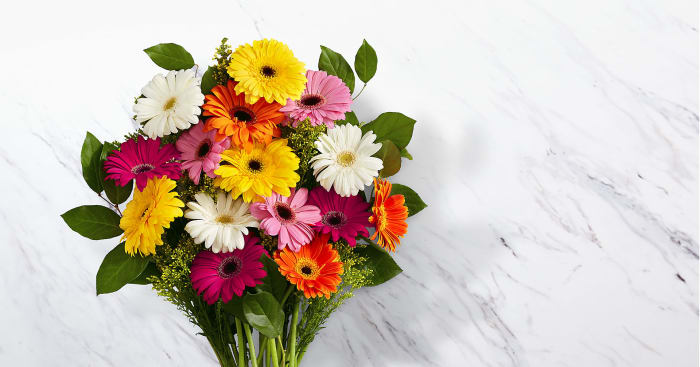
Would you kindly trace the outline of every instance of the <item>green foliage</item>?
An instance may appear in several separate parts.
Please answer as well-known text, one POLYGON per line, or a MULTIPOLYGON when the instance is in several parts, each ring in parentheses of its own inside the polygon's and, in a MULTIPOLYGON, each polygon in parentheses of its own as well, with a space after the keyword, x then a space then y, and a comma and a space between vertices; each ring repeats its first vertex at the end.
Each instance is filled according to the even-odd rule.
POLYGON ((100 172, 101 168, 100 161, 100 155, 102 151, 102 145, 98 139, 89 132, 87 132, 81 150, 81 163, 83 176, 86 182, 91 189, 98 194, 102 192, 102 186, 100 178, 100 172))
POLYGON ((406 158, 410 160, 414 159, 413 158, 412 155, 408 152, 406 148, 402 148, 400 152, 401 156, 402 157, 406 158))
POLYGON ((319 57, 318 66, 319 70, 325 71, 329 74, 339 77, 347 86, 352 94, 354 90, 355 78, 353 70, 342 55, 324 46, 320 46, 322 51, 319 57))
POLYGON ((135 284, 142 285, 151 284, 150 278, 155 276, 156 277, 160 276, 160 272, 154 262, 149 262, 145 269, 143 270, 139 276, 129 282, 129 284, 135 284))
POLYGON ((215 72, 215 67, 211 66, 209 66, 203 75, 201 83, 201 90, 203 94, 209 94, 211 91, 213 87, 217 85, 216 81, 213 76, 214 70, 215 72))
POLYGON ((147 257, 143 257, 139 255, 131 256, 125 252, 124 243, 120 243, 106 255, 96 275, 96 285, 97 295, 115 292, 131 281, 137 278, 147 267, 149 260, 147 257))
POLYGON ((322 297, 309 299, 305 299, 303 306, 305 309, 302 316, 298 331, 298 339, 297 347, 299 351, 304 351, 313 340, 316 334, 322 329, 324 324, 331 314, 335 311, 348 299, 352 297, 354 291, 364 286, 370 285, 373 274, 373 270, 368 268, 363 264, 368 260, 357 253, 357 247, 351 247, 345 243, 339 242, 333 244, 338 253, 343 264, 344 273, 341 277, 342 280, 336 293, 331 294, 329 299, 322 297))
POLYGON ((279 336, 282 332, 282 328, 285 317, 280 304, 272 294, 264 291, 257 292, 259 293, 245 295, 242 306, 246 321, 264 335, 271 338, 279 336))
POLYGON ((395 175, 400 170, 401 166, 401 156, 399 150, 393 142, 389 140, 384 140, 380 149, 374 156, 382 159, 383 165, 383 169, 379 173, 380 177, 386 178, 395 175))
POLYGON ((263 284, 257 286, 260 290, 266 291, 275 296, 276 299, 281 302, 289 283, 283 275, 279 272, 277 263, 264 253, 260 259, 267 274, 263 280, 263 284))
POLYGON ((119 226, 120 216, 113 211, 103 206, 95 205, 78 206, 70 210, 61 215, 66 224, 74 231, 87 238, 94 240, 106 239, 116 237, 124 232, 119 226))
POLYGON ((400 194, 404 196, 405 200, 405 205, 408 209, 408 217, 416 214, 428 206, 420 197, 416 192, 409 187, 404 185, 393 183, 392 186, 391 195, 400 194))
POLYGON ((194 60, 191 54, 185 50, 182 46, 172 43, 161 43, 144 50, 154 63, 167 70, 175 70, 188 69, 194 66, 194 60))
POLYGON ((133 180, 123 187, 116 184, 114 180, 110 179, 104 180, 107 174, 103 168, 105 160, 109 154, 118 149, 116 145, 109 142, 105 142, 102 147, 98 169, 100 173, 99 177, 105 192, 109 200, 114 204, 120 204, 126 201, 131 195, 133 188, 133 180))
POLYGON ((355 70, 360 80, 366 83, 375 75, 377 68, 377 55, 375 51, 364 39, 363 43, 356 53, 354 64, 355 70))
POLYGON ((226 84, 229 78, 228 71, 228 65, 229 67, 232 51, 231 47, 228 43, 228 38, 223 38, 219 47, 216 49, 214 57, 212 59, 217 62, 213 67, 212 73, 212 77, 216 84, 222 85, 226 84))
POLYGON ((383 283, 391 279, 403 271, 402 269, 398 266, 390 255, 384 250, 373 244, 362 246, 358 245, 355 250, 357 254, 367 260, 362 263, 362 269, 369 271, 372 275, 367 278, 367 286, 375 286, 383 283))
POLYGON ((335 125, 339 125, 337 126, 348 124, 348 123, 352 125, 359 126, 360 124, 359 120, 354 112, 350 111, 345 113, 345 120, 341 120, 335 121, 335 125))
POLYGON ((377 135, 376 141, 391 140, 396 146, 400 150, 404 149, 409 143, 412 137, 415 120, 397 112, 387 112, 383 113, 370 123, 366 124, 361 127, 363 134, 371 130, 377 135))
POLYGON ((326 132, 326 126, 323 124, 319 126, 314 126, 307 120, 300 122, 296 128, 286 127, 282 127, 282 136, 288 139, 288 145, 293 149, 295 154, 299 157, 300 161, 299 168, 297 171, 300 176, 300 181, 297 186, 302 187, 310 188, 317 184, 313 175, 313 171, 310 166, 309 162, 312 157, 320 153, 316 148, 314 143, 322 133, 326 132))

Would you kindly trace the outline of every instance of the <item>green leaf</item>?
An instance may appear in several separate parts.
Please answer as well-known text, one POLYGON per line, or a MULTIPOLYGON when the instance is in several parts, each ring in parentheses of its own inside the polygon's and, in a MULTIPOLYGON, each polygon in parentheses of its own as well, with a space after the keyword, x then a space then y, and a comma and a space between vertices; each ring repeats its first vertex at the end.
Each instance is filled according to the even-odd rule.
POLYGON ((341 120, 335 121, 335 125, 343 125, 348 124, 348 123, 352 125, 359 126, 360 124, 359 120, 354 112, 350 111, 345 113, 345 120, 341 120))
POLYGON ((409 187, 404 185, 394 183, 392 186, 391 195, 400 194, 404 196, 405 201, 405 205, 408 209, 408 217, 416 214, 428 206, 420 197, 416 192, 409 187))
POLYGON ((247 295, 244 290, 244 294, 240 297, 239 297, 234 294, 232 299, 228 302, 223 305, 223 310, 228 313, 242 320, 245 320, 245 315, 243 309, 243 299, 247 295))
POLYGON ((391 279, 403 271, 402 270, 387 252, 373 244, 365 246, 356 246, 355 251, 358 255, 368 259, 361 265, 366 269, 372 270, 368 286, 375 286, 383 283, 391 279))
POLYGON ((366 83, 375 75, 377 68, 377 56, 375 50, 368 44, 366 40, 363 40, 363 43, 356 53, 354 64, 359 79, 366 83))
POLYGON ((319 70, 325 71, 329 74, 339 77, 347 86, 352 94, 354 90, 355 78, 353 70, 342 55, 324 46, 320 46, 322 51, 319 58, 318 65, 319 70))
POLYGON ((120 243, 106 255, 96 275, 96 283, 97 295, 115 292, 131 281, 137 278, 142 273, 149 263, 149 258, 138 255, 131 256, 125 252, 124 243, 120 243))
POLYGON ((151 282, 147 279, 152 276, 160 276, 160 272, 154 262, 149 262, 146 267, 139 276, 129 282, 129 284, 133 284, 144 285, 151 284, 151 282))
POLYGON ((246 295, 243 300, 243 312, 248 323, 264 335, 270 338, 274 338, 281 335, 284 321, 284 313, 279 303, 272 294, 262 291, 258 293, 246 295))
POLYGON ((273 294, 277 300, 281 302, 289 283, 283 275, 279 272, 277 263, 264 253, 260 259, 264 266, 267 276, 263 279, 263 283, 257 286, 259 289, 273 294))
POLYGON ((161 43, 144 50, 155 64, 167 70, 173 70, 188 69, 194 66, 194 60, 191 54, 185 50, 182 46, 172 43, 161 43))
POLYGON ((393 142, 389 140, 384 140, 380 149, 374 156, 382 159, 383 165, 383 169, 379 173, 380 177, 386 178, 394 175, 400 170, 401 166, 401 158, 399 150, 393 142))
POLYGON ((60 215, 72 230, 87 238, 95 240, 106 239, 115 237, 124 232, 119 226, 120 216, 113 211, 103 206, 95 205, 87 205, 74 208, 60 215))
POLYGON ((413 158, 411 154, 405 149, 407 148, 402 148, 400 152, 401 156, 402 157, 406 158, 410 160, 414 159, 413 158))
POLYGON ((102 149, 102 145, 98 139, 89 132, 87 132, 81 151, 81 161, 83 177, 90 188, 98 194, 102 192, 102 186, 98 170, 98 166, 100 162, 100 156, 102 149))
POLYGON ((213 77, 213 75, 214 67, 210 66, 208 68, 203 75, 201 83, 201 89, 203 94, 210 94, 212 88, 216 86, 217 84, 213 77))
POLYGON ((110 201, 115 204, 120 204, 126 201, 130 197, 133 190, 133 180, 123 187, 116 184, 116 181, 109 179, 105 180, 106 173, 103 168, 106 157, 115 150, 118 148, 115 145, 109 142, 104 142, 100 158, 100 162, 98 166, 99 175, 102 185, 107 196, 110 201))
POLYGON ((371 130, 377 137, 375 141, 391 140, 396 146, 400 150, 404 149, 410 142, 416 120, 410 118, 398 112, 387 112, 383 113, 371 122, 360 127, 363 133, 363 134, 371 130))

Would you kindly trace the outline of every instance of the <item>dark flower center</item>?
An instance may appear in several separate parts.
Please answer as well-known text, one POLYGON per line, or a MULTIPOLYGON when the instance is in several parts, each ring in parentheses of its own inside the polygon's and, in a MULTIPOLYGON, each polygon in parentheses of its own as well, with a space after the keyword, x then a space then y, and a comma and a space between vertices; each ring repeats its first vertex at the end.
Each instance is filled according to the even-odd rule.
POLYGON ((316 107, 325 102, 324 98, 322 96, 316 95, 306 95, 301 98, 300 102, 303 106, 308 107, 316 107))
POLYGON ((247 109, 239 108, 235 110, 234 110, 232 114, 238 121, 247 123, 255 121, 254 120, 254 113, 247 109))
POLYGON ((197 152, 197 157, 200 158, 201 158, 207 155, 210 150, 210 145, 208 142, 204 142, 199 148, 197 152))
POLYGON ((262 170, 262 164, 261 162, 257 160, 251 159, 248 163, 248 167, 251 171, 256 172, 258 172, 262 170))
POLYGON ((312 269, 308 266, 305 266, 301 268, 301 272, 305 275, 310 275, 312 273, 312 269))
POLYGON ((266 66, 268 65, 264 66, 260 69, 260 73, 265 77, 267 78, 271 78, 275 76, 276 75, 276 71, 270 66, 266 66))
POLYGON ((295 217, 294 213, 288 204, 287 204, 279 202, 275 205, 276 212, 279 218, 283 220, 288 221, 293 220, 295 217))
POLYGON ((143 164, 139 164, 135 166, 131 169, 131 172, 136 175, 152 170, 156 167, 150 164, 145 163, 143 164))
POLYGON ((322 218, 322 223, 328 226, 332 227, 337 228, 341 227, 347 223, 347 219, 346 215, 342 212, 336 211, 328 211, 322 218))
POLYGON ((222 278, 230 278, 236 276, 240 271, 242 263, 240 258, 236 256, 229 256, 222 261, 218 269, 218 275, 222 278))

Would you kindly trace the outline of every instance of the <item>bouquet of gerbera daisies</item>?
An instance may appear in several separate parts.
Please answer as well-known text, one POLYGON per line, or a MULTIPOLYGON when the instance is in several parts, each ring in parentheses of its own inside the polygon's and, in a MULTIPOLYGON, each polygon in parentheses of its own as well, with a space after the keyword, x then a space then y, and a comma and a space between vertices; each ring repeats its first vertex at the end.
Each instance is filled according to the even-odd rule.
POLYGON ((222 366, 297 366, 326 319, 359 288, 384 283, 402 271, 390 256, 407 230, 406 219, 427 206, 411 188, 385 180, 399 171, 403 158, 412 159, 407 150, 416 121, 397 112, 383 113, 369 123, 359 123, 351 105, 377 71, 377 55, 365 40, 355 56, 354 71, 341 55, 322 45, 317 71, 307 70, 286 45, 274 40, 255 41, 232 50, 225 38, 215 52, 214 63, 200 77, 192 56, 178 44, 160 44, 144 50, 155 63, 169 72, 156 75, 141 91, 134 106, 136 130, 122 141, 102 142, 88 132, 82 147, 81 158, 84 180, 108 205, 82 205, 61 215, 71 229, 93 240, 121 237, 121 243, 106 255, 96 275, 96 294, 113 293, 128 284, 150 284, 156 292, 175 305, 203 332, 222 366), (355 72, 364 85, 354 99, 355 72))

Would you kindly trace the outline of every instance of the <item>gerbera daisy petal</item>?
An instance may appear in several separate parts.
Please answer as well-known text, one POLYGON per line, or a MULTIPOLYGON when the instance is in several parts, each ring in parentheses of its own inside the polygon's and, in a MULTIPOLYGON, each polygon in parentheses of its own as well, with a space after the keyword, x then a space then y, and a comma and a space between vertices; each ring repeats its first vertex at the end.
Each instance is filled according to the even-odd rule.
POLYGON ((375 200, 372 209, 372 215, 368 220, 375 225, 375 232, 370 239, 377 240, 377 244, 390 251, 395 251, 396 247, 400 242, 400 238, 407 232, 407 226, 405 221, 408 216, 408 210, 404 203, 404 199, 403 195, 390 195, 392 186, 390 182, 375 178, 374 183, 375 200))
POLYGON ((271 196, 266 198, 264 203, 255 203, 251 204, 253 216, 262 221, 260 227, 269 235, 278 235, 278 249, 289 247, 296 253, 303 245, 309 244, 313 236, 312 226, 321 220, 320 211, 318 207, 311 205, 306 205, 308 194, 308 189, 302 188, 297 191, 291 189, 289 198, 274 192, 271 196))
POLYGON ((307 80, 306 88, 298 100, 288 99, 286 104, 280 111, 286 113, 289 118, 294 122, 292 124, 295 128, 299 122, 309 119, 310 123, 314 126, 325 124, 330 128, 334 128, 334 121, 345 119, 345 113, 351 111, 352 100, 349 88, 345 85, 341 79, 333 75, 329 75, 323 71, 317 71, 307 70, 306 75, 307 80))

